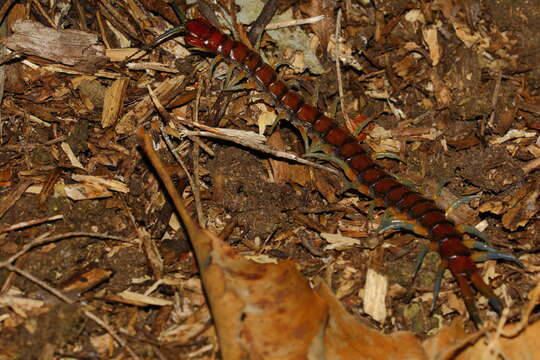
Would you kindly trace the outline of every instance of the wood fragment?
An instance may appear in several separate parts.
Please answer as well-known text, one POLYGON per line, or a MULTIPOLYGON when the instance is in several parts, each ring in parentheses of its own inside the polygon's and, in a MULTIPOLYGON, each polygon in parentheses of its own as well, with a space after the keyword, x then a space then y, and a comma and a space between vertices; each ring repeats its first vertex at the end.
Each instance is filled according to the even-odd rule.
POLYGON ((143 58, 147 55, 138 48, 108 48, 105 50, 105 54, 109 61, 114 62, 119 62, 123 61, 127 59, 136 60, 143 58))
MULTIPOLYGON (((150 95, 146 95, 135 107, 123 116, 119 121, 114 130, 119 134, 126 134, 134 132, 138 124, 144 123, 155 111, 155 107, 150 95)), ((178 95, 182 92, 186 85, 184 74, 167 79, 163 82, 158 84, 154 90, 153 90, 159 100, 159 102, 165 106, 178 95)))
POLYGON ((129 82, 129 78, 125 77, 121 77, 115 81, 107 90, 105 94, 101 123, 102 127, 105 128, 112 126, 117 120, 122 108, 124 101, 126 92, 129 82))
POLYGON ((160 253, 157 245, 155 241, 151 237, 149 233, 144 229, 140 227, 137 227, 137 232, 139 237, 141 238, 143 247, 149 266, 152 271, 154 279, 157 280, 161 279, 163 275, 163 266, 164 268, 163 260, 160 253))
POLYGON ((77 30, 57 30, 44 26, 37 22, 28 20, 19 20, 14 23, 12 30, 14 34, 6 38, 0 40, 6 47, 23 54, 36 56, 59 63, 79 68, 87 68, 94 67, 105 60, 103 47, 99 43, 97 35, 77 30))
POLYGON ((113 273, 111 270, 109 270, 98 268, 93 268, 77 274, 69 279, 63 284, 62 289, 65 292, 69 294, 80 294, 89 290, 95 287, 110 278, 113 273))

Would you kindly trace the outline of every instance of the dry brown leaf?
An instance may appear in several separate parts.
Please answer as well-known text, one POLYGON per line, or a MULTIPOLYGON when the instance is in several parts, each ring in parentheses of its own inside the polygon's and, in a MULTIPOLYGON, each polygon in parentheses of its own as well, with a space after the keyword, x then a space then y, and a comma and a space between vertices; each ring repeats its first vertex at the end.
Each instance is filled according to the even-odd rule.
POLYGON ((327 15, 323 20, 311 25, 313 30, 320 40, 321 48, 326 49, 331 35, 335 32, 335 16, 328 16, 328 14, 333 14, 336 6, 336 3, 332 1, 327 1, 311 0, 300 5, 301 11, 309 17, 312 17, 322 15, 327 15))
POLYGON ((389 335, 384 335, 361 324, 343 308, 342 304, 338 301, 327 286, 321 285, 317 290, 318 294, 326 300, 329 307, 329 316, 326 327, 324 331, 324 351, 325 359, 340 360, 359 359, 369 359, 373 360, 384 359, 413 359, 417 360, 428 359, 418 339, 414 334, 407 332, 399 332, 389 335))
POLYGON ((539 211, 540 207, 538 200, 540 193, 538 186, 530 186, 529 190, 530 192, 513 206, 503 215, 502 220, 503 226, 508 229, 514 231, 521 226, 525 226, 529 220, 533 218, 535 214, 539 211))
MULTIPOLYGON (((505 359, 536 360, 540 359, 540 353, 538 350, 538 340, 540 337, 540 321, 536 321, 528 326, 524 331, 514 338, 496 337, 492 334, 491 339, 486 342, 483 338, 478 340, 474 345, 466 349, 455 358, 457 360, 476 360, 480 359, 491 360, 496 360, 501 358, 498 354, 502 354, 505 359), (490 347, 494 351, 490 352, 490 347)), ((511 329, 514 325, 505 326, 505 330, 511 329)))
POLYGON ((312 174, 313 182, 314 186, 329 203, 333 203, 337 202, 336 189, 337 185, 333 178, 328 174, 318 171, 312 171, 311 174, 312 174))
POLYGON ((203 280, 218 331, 224 359, 385 359, 427 359, 418 339, 411 333, 399 333, 388 336, 370 329, 356 321, 343 307, 327 287, 322 284, 315 293, 298 272, 291 260, 276 264, 257 264, 242 257, 220 239, 206 230, 200 229, 192 240, 199 245, 193 247, 203 250, 204 266, 200 267, 203 280))

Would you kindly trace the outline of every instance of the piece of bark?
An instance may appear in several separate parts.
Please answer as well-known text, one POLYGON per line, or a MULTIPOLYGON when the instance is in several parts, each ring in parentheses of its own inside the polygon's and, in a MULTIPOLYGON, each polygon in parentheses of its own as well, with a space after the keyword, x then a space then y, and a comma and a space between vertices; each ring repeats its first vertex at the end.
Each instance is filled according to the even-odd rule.
POLYGON ((97 35, 77 30, 58 30, 44 26, 38 22, 27 20, 19 20, 14 23, 12 28, 13 34, 7 38, 1 40, 4 45, 12 50, 23 54, 37 56, 58 63, 75 67, 82 70, 89 70, 105 60, 104 49, 102 45, 98 43, 98 39, 97 35))

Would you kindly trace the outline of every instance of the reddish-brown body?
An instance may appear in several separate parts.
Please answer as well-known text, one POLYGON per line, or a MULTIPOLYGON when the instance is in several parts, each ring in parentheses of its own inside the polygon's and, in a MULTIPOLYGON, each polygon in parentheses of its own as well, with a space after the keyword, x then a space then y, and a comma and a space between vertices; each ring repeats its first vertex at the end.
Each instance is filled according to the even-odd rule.
POLYGON ((398 182, 382 168, 374 163, 370 157, 346 128, 340 126, 333 120, 327 117, 314 107, 306 104, 299 94, 289 89, 285 83, 279 80, 274 69, 262 61, 259 55, 242 44, 223 34, 204 19, 196 19, 186 22, 187 34, 185 38, 186 43, 221 55, 237 64, 259 83, 262 89, 272 95, 278 105, 287 110, 292 117, 308 124, 327 143, 334 146, 334 154, 346 162, 364 188, 368 189, 371 196, 383 200, 385 205, 405 214, 424 228, 431 240, 435 243, 444 265, 448 267, 456 279, 464 297, 469 312, 475 323, 480 321, 476 310, 471 283, 487 298, 497 311, 501 310, 500 302, 489 287, 481 278, 471 256, 470 250, 463 242, 462 235, 433 200, 427 198, 398 182))

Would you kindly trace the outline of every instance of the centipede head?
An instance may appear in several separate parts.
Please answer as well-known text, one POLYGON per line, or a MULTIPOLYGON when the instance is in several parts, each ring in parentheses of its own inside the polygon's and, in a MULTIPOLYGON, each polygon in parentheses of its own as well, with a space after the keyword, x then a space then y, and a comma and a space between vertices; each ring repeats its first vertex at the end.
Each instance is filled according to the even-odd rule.
POLYGON ((187 31, 189 35, 199 38, 203 39, 207 38, 211 35, 213 28, 211 24, 204 19, 200 18, 187 21, 185 25, 187 31))

